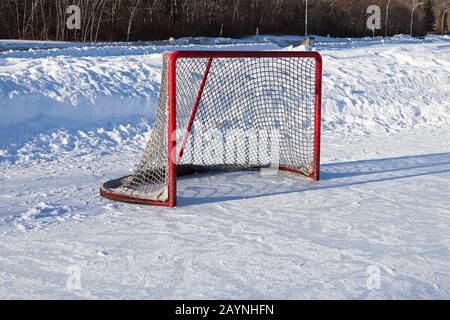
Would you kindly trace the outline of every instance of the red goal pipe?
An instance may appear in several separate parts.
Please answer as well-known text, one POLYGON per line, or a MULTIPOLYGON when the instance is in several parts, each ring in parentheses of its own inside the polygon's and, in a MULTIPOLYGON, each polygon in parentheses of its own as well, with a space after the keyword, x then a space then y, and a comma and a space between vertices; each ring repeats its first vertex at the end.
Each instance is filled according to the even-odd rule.
POLYGON ((195 103, 192 111, 186 131, 181 147, 176 164, 179 165, 181 161, 188 138, 194 121, 197 113, 198 108, 204 89, 212 63, 213 58, 209 58, 208 61, 203 77, 201 84, 199 88, 195 103))
POLYGON ((314 143, 314 173, 311 178, 314 180, 320 180, 320 160, 321 126, 321 106, 322 84, 322 57, 318 54, 314 56, 316 63, 316 72, 315 95, 315 106, 314 143))
POLYGON ((148 200, 137 197, 125 195, 123 195, 108 191, 108 190, 102 187, 101 189, 100 187, 100 192, 101 196, 114 201, 118 201, 126 203, 135 204, 147 205, 156 206, 167 207, 170 205, 166 202, 152 200, 148 200))
POLYGON ((246 58, 315 58, 317 62, 321 61, 321 55, 317 52, 288 51, 176 51, 171 54, 171 58, 175 60, 182 58, 246 58))
POLYGON ((176 207, 176 176, 177 172, 176 165, 176 154, 175 156, 176 148, 176 65, 177 57, 172 54, 169 59, 168 64, 168 201, 167 205, 170 207, 176 207))

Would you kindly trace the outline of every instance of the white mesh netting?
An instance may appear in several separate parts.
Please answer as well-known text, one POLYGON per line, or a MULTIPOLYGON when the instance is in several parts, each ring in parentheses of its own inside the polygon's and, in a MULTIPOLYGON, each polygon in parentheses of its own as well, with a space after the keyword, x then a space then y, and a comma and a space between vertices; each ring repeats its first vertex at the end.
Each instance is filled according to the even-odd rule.
MULTIPOLYGON (((281 58, 247 58, 214 58, 211 62, 209 72, 205 75, 209 58, 179 58, 176 63, 176 127, 177 157, 185 139, 187 139, 183 155, 177 168, 179 175, 202 171, 223 170, 241 170, 270 167, 275 164, 282 168, 291 169, 308 176, 312 174, 314 169, 314 134, 316 82, 316 61, 313 57, 301 58, 297 57, 281 58), (189 123, 198 95, 200 98, 191 131, 187 133, 189 123), (200 89, 204 77, 207 81, 202 92, 200 89)), ((168 69, 169 54, 165 54, 163 61, 162 80, 158 107, 154 126, 143 156, 135 171, 132 175, 112 181, 104 185, 103 189, 110 193, 146 200, 164 202, 168 201, 168 69)))

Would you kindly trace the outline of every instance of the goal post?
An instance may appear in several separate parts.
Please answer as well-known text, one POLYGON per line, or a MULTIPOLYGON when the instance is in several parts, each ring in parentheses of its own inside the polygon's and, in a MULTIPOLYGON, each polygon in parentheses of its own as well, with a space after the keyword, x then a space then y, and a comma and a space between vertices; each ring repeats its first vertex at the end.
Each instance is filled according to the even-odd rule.
POLYGON ((304 175, 314 180, 320 180, 320 149, 322 61, 320 54, 316 52, 275 51, 177 51, 164 54, 161 86, 155 122, 142 158, 132 175, 106 182, 100 189, 101 195, 109 199, 123 202, 172 207, 176 206, 177 177, 198 172, 252 170, 272 168, 304 175))

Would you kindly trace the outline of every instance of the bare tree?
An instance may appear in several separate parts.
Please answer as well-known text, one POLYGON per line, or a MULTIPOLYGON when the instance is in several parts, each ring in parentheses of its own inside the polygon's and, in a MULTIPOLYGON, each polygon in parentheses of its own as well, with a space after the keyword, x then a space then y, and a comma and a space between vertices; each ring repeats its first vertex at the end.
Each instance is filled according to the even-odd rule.
MULTIPOLYGON (((254 34, 257 26, 261 33, 290 34, 302 34, 304 30, 304 0, 1 0, 0 5, 0 38, 83 41, 116 40, 142 40, 186 36, 218 36, 222 30, 224 36, 236 37, 254 34), (68 30, 66 8, 74 4, 81 8, 81 30, 68 30)), ((386 0, 310 0, 309 13, 312 18, 309 24, 310 32, 314 34, 340 36, 365 36, 371 33, 366 27, 367 7, 373 4, 379 5, 384 11, 386 7, 386 0)), ((435 0, 432 7, 429 0, 427 10, 418 7, 415 30, 422 32, 440 29, 443 10, 450 6, 450 0, 435 0)), ((390 34, 407 33, 412 0, 391 0, 388 29, 390 34)))
POLYGON ((127 36, 127 41, 131 40, 130 39, 130 35, 133 22, 135 16, 140 2, 142 0, 135 0, 135 2, 133 8, 132 8, 128 23, 127 36))

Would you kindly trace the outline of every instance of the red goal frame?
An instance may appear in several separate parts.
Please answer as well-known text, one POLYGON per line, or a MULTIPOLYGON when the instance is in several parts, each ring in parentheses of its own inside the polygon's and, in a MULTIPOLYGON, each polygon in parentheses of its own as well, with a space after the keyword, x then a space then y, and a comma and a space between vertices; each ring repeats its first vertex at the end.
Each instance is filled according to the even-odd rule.
MULTIPOLYGON (((315 98, 314 131, 314 172, 308 177, 313 180, 320 180, 320 152, 321 118, 322 78, 322 56, 317 52, 285 51, 176 51, 172 53, 164 53, 169 56, 168 63, 168 130, 167 134, 168 144, 168 202, 163 202, 143 199, 131 196, 116 194, 102 187, 100 190, 101 195, 109 199, 123 202, 157 206, 176 207, 177 181, 177 167, 183 154, 185 144, 187 139, 204 89, 211 64, 214 59, 237 58, 314 58, 316 64, 315 73, 315 98), (177 61, 184 58, 199 59, 209 59, 198 93, 196 102, 193 107, 191 117, 178 155, 175 154, 177 147, 174 135, 176 131, 176 69, 177 61)), ((279 168, 279 170, 297 173, 301 173, 292 168, 279 168)))

